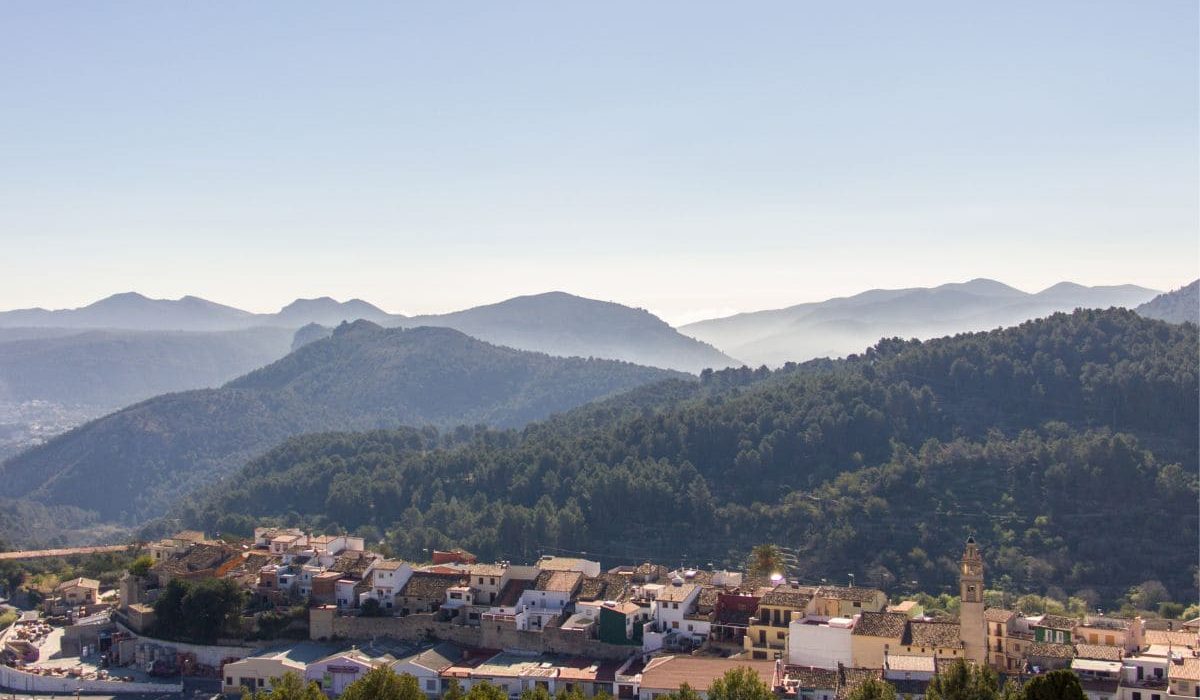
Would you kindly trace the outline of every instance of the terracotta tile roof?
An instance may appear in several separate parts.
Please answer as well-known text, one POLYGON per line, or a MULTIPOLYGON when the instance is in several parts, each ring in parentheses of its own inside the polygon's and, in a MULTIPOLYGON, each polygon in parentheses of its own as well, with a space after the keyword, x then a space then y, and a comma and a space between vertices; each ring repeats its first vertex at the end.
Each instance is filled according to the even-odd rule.
POLYGON ((471 564, 467 570, 471 576, 497 577, 498 578, 503 576, 507 569, 499 564, 471 564))
POLYGON ((399 570, 404 565, 404 561, 394 560, 385 560, 375 563, 374 570, 393 571, 399 570))
POLYGON ((775 664, 771 661, 755 661, 706 657, 678 656, 664 656, 651 659, 643 671, 641 685, 643 689, 676 691, 685 680, 695 691, 707 692, 712 682, 721 677, 728 671, 741 667, 748 667, 757 674, 761 680, 769 685, 773 682, 775 664))
POLYGON ((1072 630, 1080 623, 1077 619, 1055 614, 1044 614, 1038 622, 1030 623, 1034 626, 1065 630, 1072 630))
POLYGON ((608 573, 603 573, 597 577, 584 577, 577 598, 583 601, 610 600, 621 600, 625 598, 628 591, 629 581, 626 576, 608 573))
POLYGON ((784 673, 785 683, 800 689, 819 690, 823 689, 836 690, 839 680, 839 673, 835 670, 801 666, 784 666, 784 673))
POLYGON ((698 587, 696 584, 686 583, 679 586, 669 585, 658 594, 658 600, 662 602, 684 602, 696 592, 698 587))
POLYGON ((873 669, 838 667, 839 684, 837 690, 837 698, 844 698, 856 687, 869 679, 882 679, 882 669, 873 669))
POLYGON ((1193 632, 1161 630, 1145 630, 1145 643, 1152 645, 1166 645, 1178 647, 1195 648, 1197 645, 1197 635, 1193 632))
POLYGON ((364 552, 355 552, 351 553, 343 553, 337 556, 330 567, 331 570, 335 570, 343 573, 345 578, 356 579, 362 578, 366 570, 374 559, 374 557, 364 552))
POLYGON ((838 600, 842 600, 854 602, 872 602, 882 595, 881 591, 875 589, 860 587, 822 586, 816 590, 816 597, 838 600))
POLYGON ((854 627, 851 635, 879 637, 900 640, 904 636, 908 617, 902 613, 870 612, 863 612, 854 627))
POLYGON ((805 608, 812 598, 811 594, 785 583, 777 586, 762 597, 760 604, 779 607, 788 607, 800 609, 805 608))
POLYGON ((425 572, 414 572, 399 594, 401 597, 438 600, 443 599, 447 588, 458 585, 463 582, 463 577, 459 575, 438 574, 425 572))
POLYGON ((1075 655, 1077 658, 1110 661, 1121 661, 1124 649, 1114 646, 1086 644, 1075 644, 1075 655))
POLYGON ((1180 662, 1172 661, 1168 666, 1168 678, 1172 680, 1181 680, 1196 681, 1200 682, 1200 658, 1185 656, 1180 662))
POLYGON ((1027 651, 1027 656, 1034 657, 1069 659, 1074 658, 1074 650, 1072 645, 1041 642, 1033 642, 1027 651))
POLYGON ((162 560, 152 567, 151 571, 157 574, 165 573, 170 574, 184 574, 215 569, 234 554, 232 549, 224 545, 204 544, 195 544, 185 552, 162 560))
POLYGON ((557 570, 547 570, 540 573, 534 583, 534 589, 539 591, 572 593, 581 582, 583 575, 577 571, 557 570))
POLYGON ((954 622, 934 622, 912 621, 908 623, 908 628, 903 644, 927 647, 962 647, 960 623, 954 622))
POLYGON ((61 591, 73 587, 77 587, 99 589, 100 585, 98 580, 82 577, 80 577, 75 579, 69 580, 59 584, 55 589, 57 591, 61 591))
POLYGON ((1000 608, 987 608, 984 612, 985 621, 999 623, 1006 623, 1016 616, 1016 612, 1000 608))

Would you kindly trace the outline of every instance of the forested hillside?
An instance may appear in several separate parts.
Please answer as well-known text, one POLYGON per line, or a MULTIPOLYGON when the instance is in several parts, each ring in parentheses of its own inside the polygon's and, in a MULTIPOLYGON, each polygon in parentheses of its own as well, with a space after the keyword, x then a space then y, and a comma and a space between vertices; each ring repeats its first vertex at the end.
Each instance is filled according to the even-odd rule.
POLYGON ((1195 323, 1200 323, 1200 279, 1178 289, 1164 293, 1137 307, 1137 312, 1145 317, 1158 319, 1176 323, 1190 322, 1195 323))
POLYGON ((178 496, 218 478, 290 436, 318 430, 361 430, 402 426, 480 424, 503 428, 514 427, 641 384, 685 375, 616 361, 555 357, 494 346, 447 328, 385 329, 364 320, 338 327, 332 337, 308 343, 280 360, 215 389, 168 394, 137 404, 86 424, 5 462, 0 472, 1 496, 31 499, 43 504, 75 506, 98 514, 101 519, 133 524, 166 511, 178 496))
POLYGON ((991 583, 1032 590, 1054 585, 1118 596, 1129 586, 1156 577, 1182 595, 1192 587, 1197 547, 1197 328, 1147 320, 1127 310, 1063 313, 1008 329, 921 342, 889 340, 844 361, 790 365, 774 372, 745 369, 703 373, 700 384, 668 381, 587 406, 517 432, 459 432, 449 447, 432 430, 310 435, 289 440, 180 511, 189 525, 245 532, 261 517, 385 536, 400 555, 418 557, 425 548, 461 545, 485 557, 531 558, 541 551, 583 551, 604 559, 735 563, 752 544, 770 540, 800 550, 801 575, 813 579, 856 573, 860 582, 932 590, 953 585, 962 539, 974 532, 985 545, 991 583), (1137 537, 1151 527, 1155 538, 1137 537))

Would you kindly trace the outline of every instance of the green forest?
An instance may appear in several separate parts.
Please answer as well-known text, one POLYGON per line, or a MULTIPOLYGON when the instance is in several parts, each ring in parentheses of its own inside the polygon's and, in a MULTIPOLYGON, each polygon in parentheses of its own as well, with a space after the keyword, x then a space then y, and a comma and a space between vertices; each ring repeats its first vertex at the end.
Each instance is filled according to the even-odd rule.
POLYGON ((459 429, 442 435, 432 429, 318 434, 293 438, 187 502, 175 514, 185 525, 242 534, 264 519, 329 531, 350 530, 384 543, 396 555, 420 560, 430 549, 462 546, 485 558, 532 559, 540 553, 583 553, 611 564, 649 559, 668 564, 739 565, 752 545, 769 541, 796 550, 801 580, 843 580, 848 574, 892 592, 952 590, 962 540, 975 533, 988 560, 988 587, 1021 592, 1092 589, 1113 600, 1147 579, 1162 580, 1177 598, 1187 598, 1196 578, 1197 516, 1198 337, 1195 324, 1173 325, 1114 309, 1059 314, 1011 328, 924 341, 889 339, 845 360, 702 373, 700 383, 668 379, 516 430, 459 429))

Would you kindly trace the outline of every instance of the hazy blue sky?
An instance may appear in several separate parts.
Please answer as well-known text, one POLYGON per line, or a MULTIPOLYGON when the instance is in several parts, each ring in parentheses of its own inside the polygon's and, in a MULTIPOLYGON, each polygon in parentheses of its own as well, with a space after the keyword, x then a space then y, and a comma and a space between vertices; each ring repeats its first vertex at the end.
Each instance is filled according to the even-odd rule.
POLYGON ((1197 2, 1193 0, 1035 2, 544 2, 366 3, 248 2, 7 2, 0 6, 0 308, 76 306, 130 288, 155 296, 196 295, 257 310, 273 310, 296 296, 363 297, 395 312, 441 311, 553 288, 643 306, 676 323, 724 312, 781 306, 870 288, 932 284, 987 275, 1033 291, 1059 280, 1175 287, 1200 275, 1197 2))

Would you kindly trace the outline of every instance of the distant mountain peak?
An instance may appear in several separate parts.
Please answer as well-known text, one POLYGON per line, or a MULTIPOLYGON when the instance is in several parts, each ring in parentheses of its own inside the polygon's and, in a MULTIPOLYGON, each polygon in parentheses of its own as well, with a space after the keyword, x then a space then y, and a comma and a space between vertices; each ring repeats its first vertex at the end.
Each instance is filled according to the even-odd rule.
POLYGON ((952 283, 944 284, 934 288, 934 290, 952 290, 965 291, 971 293, 992 296, 1000 296, 1015 297, 1028 296, 1025 292, 993 279, 980 277, 972 279, 962 283, 952 283))

